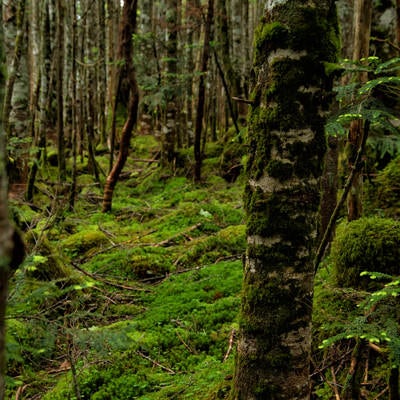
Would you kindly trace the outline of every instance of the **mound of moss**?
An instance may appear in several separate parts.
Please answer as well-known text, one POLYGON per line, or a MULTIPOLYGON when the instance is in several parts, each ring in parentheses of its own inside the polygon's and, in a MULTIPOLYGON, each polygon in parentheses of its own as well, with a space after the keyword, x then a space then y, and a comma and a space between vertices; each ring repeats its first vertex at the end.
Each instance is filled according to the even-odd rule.
POLYGON ((384 211, 385 216, 397 219, 400 219, 400 155, 394 159, 381 171, 379 171, 372 185, 368 187, 367 194, 367 205, 373 209, 380 209, 384 211))
POLYGON ((350 287, 362 289, 367 289, 372 286, 370 279, 360 277, 361 272, 366 271, 379 272, 391 275, 398 275, 400 269, 399 265, 400 253, 400 222, 392 219, 375 217, 369 217, 342 224, 338 227, 336 237, 332 245, 332 257, 334 261, 334 267, 333 271, 337 285, 344 287, 350 287))

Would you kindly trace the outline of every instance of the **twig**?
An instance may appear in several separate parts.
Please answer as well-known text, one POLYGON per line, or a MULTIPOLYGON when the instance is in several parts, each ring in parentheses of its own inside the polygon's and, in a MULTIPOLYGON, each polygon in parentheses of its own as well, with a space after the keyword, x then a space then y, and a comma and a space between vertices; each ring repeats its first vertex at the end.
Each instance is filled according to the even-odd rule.
POLYGON ((232 98, 234 101, 243 103, 252 105, 253 103, 254 105, 254 101, 253 100, 245 99, 237 97, 232 97, 232 98))
POLYGON ((224 357, 223 362, 225 362, 228 358, 232 350, 235 337, 236 332, 235 329, 232 329, 229 341, 229 345, 226 353, 224 357))
POLYGON ((386 393, 389 389, 387 386, 385 389, 384 389, 379 393, 378 394, 373 400, 377 400, 378 399, 386 393))
POLYGON ((97 276, 96 274, 90 273, 86 271, 71 261, 71 265, 77 270, 83 274, 99 282, 103 283, 107 285, 126 290, 139 291, 151 292, 151 290, 149 289, 135 287, 119 284, 97 276))
POLYGON ((198 353, 187 344, 177 330, 176 332, 175 330, 176 334, 181 342, 189 352, 193 354, 197 354, 198 353))
POLYGON ((155 247, 165 247, 171 244, 173 241, 182 236, 184 236, 188 233, 193 231, 200 227, 202 224, 200 223, 198 223, 188 228, 181 232, 179 232, 176 234, 175 234, 169 238, 158 243, 153 246, 155 247))
POLYGON ((333 388, 335 395, 336 400, 340 400, 341 399, 338 390, 336 377, 333 365, 331 368, 332 379, 333 381, 333 388))
POLYGON ((158 163, 161 161, 158 159, 141 159, 135 158, 131 160, 137 162, 152 163, 158 163))
POLYGON ((21 395, 23 395, 23 393, 25 390, 29 385, 27 384, 24 385, 19 387, 16 392, 15 400, 19 400, 21 395))
POLYGON ((362 140, 357 153, 354 165, 344 187, 342 195, 335 208, 333 212, 318 249, 317 252, 314 264, 314 274, 316 274, 320 263, 324 254, 330 238, 332 230, 338 216, 340 210, 346 199, 352 185, 357 172, 361 169, 362 164, 361 162, 362 156, 364 152, 365 147, 368 136, 370 121, 366 119, 364 127, 362 140))
POLYGON ((164 370, 165 370, 171 374, 175 375, 175 371, 161 364, 139 351, 134 352, 141 357, 149 361, 155 365, 159 367, 164 370))

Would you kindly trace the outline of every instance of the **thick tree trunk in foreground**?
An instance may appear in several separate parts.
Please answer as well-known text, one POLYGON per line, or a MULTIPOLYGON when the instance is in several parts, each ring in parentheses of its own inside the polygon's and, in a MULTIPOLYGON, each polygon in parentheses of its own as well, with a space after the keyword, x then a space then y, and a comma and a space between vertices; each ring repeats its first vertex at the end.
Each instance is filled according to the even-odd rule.
POLYGON ((244 270, 243 293, 233 398, 243 400, 308 399, 310 394, 309 368, 311 345, 311 325, 315 243, 320 199, 320 181, 326 144, 324 133, 325 115, 329 105, 332 81, 325 73, 324 62, 335 62, 337 50, 337 35, 336 14, 333 0, 285 0, 275 1, 267 0, 264 18, 256 31, 255 43, 254 74, 256 80, 252 95, 253 103, 250 113, 248 134, 249 156, 247 168, 248 178, 245 194, 245 207, 247 214, 247 249, 244 270))
POLYGON ((133 129, 137 121, 139 97, 137 84, 136 80, 135 71, 132 60, 132 37, 136 30, 137 0, 125 0, 123 10, 119 40, 118 60, 123 60, 123 68, 127 69, 126 74, 129 84, 130 90, 128 108, 128 116, 122 130, 118 158, 107 178, 105 186, 103 199, 102 212, 106 212, 111 211, 112 205, 112 200, 113 192, 126 161, 129 153, 130 141, 133 129))

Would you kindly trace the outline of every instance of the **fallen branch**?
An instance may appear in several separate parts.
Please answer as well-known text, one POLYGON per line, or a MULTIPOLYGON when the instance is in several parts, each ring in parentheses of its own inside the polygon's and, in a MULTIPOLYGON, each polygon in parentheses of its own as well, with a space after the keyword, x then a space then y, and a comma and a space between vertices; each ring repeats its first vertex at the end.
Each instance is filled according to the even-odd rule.
POLYGON ((333 383, 333 387, 332 387, 335 394, 335 399, 337 400, 341 400, 340 395, 338 389, 338 387, 335 373, 334 368, 332 365, 331 370, 332 377, 333 383))
POLYGON ((199 354, 187 344, 177 330, 176 332, 175 330, 177 337, 178 335, 178 338, 188 351, 193 354, 199 354))
POLYGON ((101 278, 95 274, 86 271, 73 262, 71 262, 71 264, 75 269, 94 280, 110 286, 125 290, 138 291, 151 292, 151 290, 149 289, 134 287, 121 284, 102 278, 101 278))
POLYGON ((223 362, 225 362, 228 358, 232 350, 235 337, 236 331, 235 329, 232 329, 229 341, 229 345, 226 353, 224 357, 223 362))
POLYGON ((202 224, 200 223, 198 223, 188 228, 183 231, 179 232, 176 234, 175 234, 169 238, 158 243, 153 246, 155 247, 166 247, 172 243, 177 239, 182 236, 184 236, 200 227, 202 224))
POLYGON ((171 374, 175 375, 175 371, 161 364, 139 351, 134 352, 141 357, 149 361, 155 365, 159 367, 164 370, 165 370, 171 374))

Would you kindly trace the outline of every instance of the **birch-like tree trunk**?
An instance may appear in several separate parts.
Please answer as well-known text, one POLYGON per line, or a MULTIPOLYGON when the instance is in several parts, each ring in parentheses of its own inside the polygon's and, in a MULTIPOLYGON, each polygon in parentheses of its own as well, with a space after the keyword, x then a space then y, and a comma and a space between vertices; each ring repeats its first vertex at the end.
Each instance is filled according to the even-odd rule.
POLYGON ((311 324, 314 270, 313 265, 317 232, 320 197, 320 181, 326 144, 324 132, 325 118, 331 98, 332 79, 325 74, 324 62, 335 62, 337 50, 337 27, 334 0, 266 0, 265 13, 256 32, 254 43, 254 86, 251 96, 253 102, 249 117, 248 142, 249 154, 244 202, 247 215, 247 248, 245 262, 241 313, 233 396, 237 400, 309 399, 310 393, 309 369, 311 346, 311 324))
POLYGON ((4 4, 3 13, 4 35, 8 74, 5 93, 4 105, 2 109, 4 124, 4 128, 9 139, 10 148, 9 153, 12 162, 10 180, 13 183, 25 183, 27 174, 29 145, 28 144, 30 128, 29 101, 29 83, 28 64, 26 11, 26 0, 12 0, 4 4))

